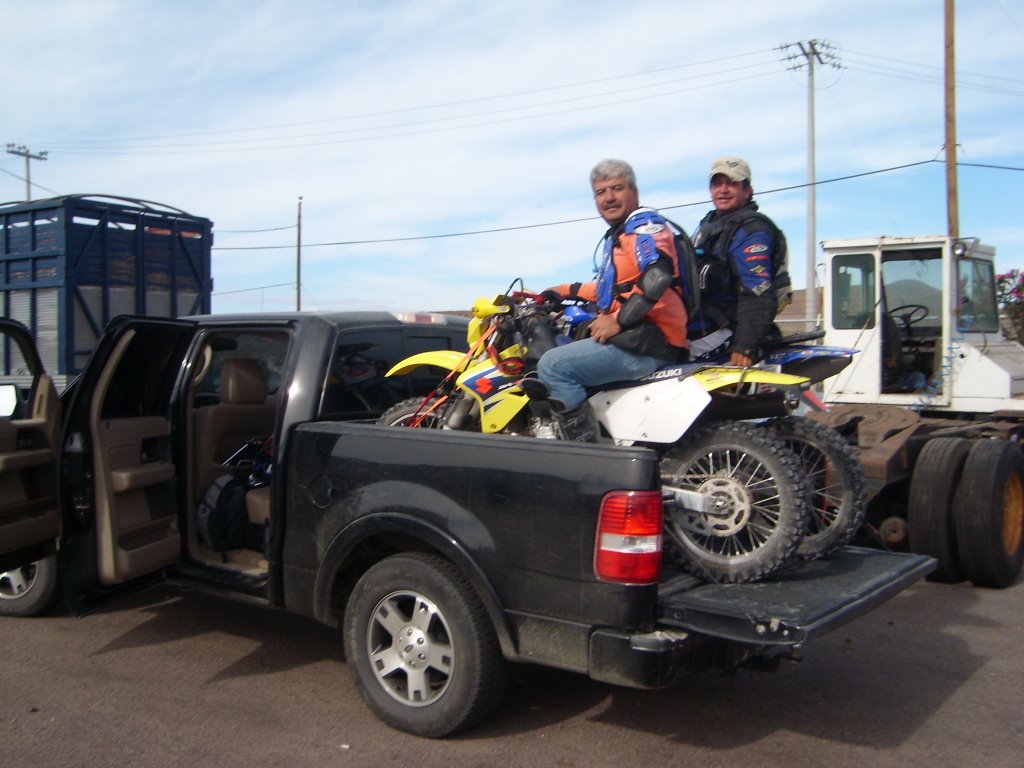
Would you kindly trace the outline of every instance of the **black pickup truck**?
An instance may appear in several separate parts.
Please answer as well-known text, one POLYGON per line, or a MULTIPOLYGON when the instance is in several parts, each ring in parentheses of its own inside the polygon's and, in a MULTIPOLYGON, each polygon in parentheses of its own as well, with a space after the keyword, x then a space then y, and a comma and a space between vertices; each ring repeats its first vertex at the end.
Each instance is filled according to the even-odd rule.
POLYGON ((386 312, 193 317, 174 321, 121 317, 110 322, 82 375, 59 400, 24 327, 0 320, 6 371, 23 374, 24 386, 0 386, 0 614, 26 615, 42 611, 56 598, 57 574, 70 610, 82 615, 129 591, 165 577, 308 616, 340 629, 349 668, 366 703, 390 726, 424 736, 448 736, 477 722, 500 702, 508 661, 553 666, 617 685, 652 688, 668 685, 689 672, 752 663, 765 667, 802 649, 807 640, 864 613, 929 572, 933 559, 850 547, 827 559, 799 562, 758 584, 705 584, 662 562, 662 505, 655 454, 649 450, 446 431, 390 428, 372 423, 391 404, 433 387, 439 371, 388 380, 388 366, 417 350, 465 347, 465 319, 437 315, 397 316, 386 312), (246 524, 257 536, 243 545, 214 546, 201 531, 210 489, 227 475, 237 476, 246 524))

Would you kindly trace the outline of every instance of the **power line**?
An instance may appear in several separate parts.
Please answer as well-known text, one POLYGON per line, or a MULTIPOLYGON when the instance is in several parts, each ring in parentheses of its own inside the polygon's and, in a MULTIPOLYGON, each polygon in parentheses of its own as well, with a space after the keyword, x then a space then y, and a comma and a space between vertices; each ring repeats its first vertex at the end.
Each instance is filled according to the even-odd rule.
POLYGON ((1024 167, 1004 166, 1000 165, 976 163, 964 162, 958 162, 957 166, 975 167, 992 169, 1024 172, 1024 167))
MULTIPOLYGON (((541 223, 456 232, 390 238, 338 241, 315 243, 304 243, 302 248, 383 244, 441 239, 535 229, 593 221, 599 217, 589 216, 580 218, 541 223)), ((815 181, 813 186, 818 186, 925 165, 942 161, 934 159, 921 161, 815 181)), ((287 245, 257 246, 214 246, 212 250, 225 251, 277 250, 294 248, 294 244, 287 245)), ((673 210, 710 204, 710 199, 664 206, 659 206, 659 210, 673 210)), ((759 196, 807 188, 807 183, 758 191, 759 196)), ((1008 170, 1024 170, 1011 168, 1008 170)))
MULTIPOLYGON (((461 125, 405 131, 375 136, 364 136, 330 140, 271 145, 267 146, 223 147, 216 149, 200 149, 195 147, 205 145, 168 145, 164 147, 136 147, 65 150, 68 154, 93 155, 169 155, 264 151, 335 145, 383 140, 477 128, 529 120, 537 120, 570 113, 599 109, 726 85, 772 75, 774 71, 684 88, 662 91, 656 93, 594 104, 501 119, 483 121, 461 125)), ((467 116, 438 118, 406 124, 370 128, 348 129, 322 135, 332 135, 390 129, 445 121, 462 120, 510 111, 516 111, 566 103, 567 99, 559 101, 467 116)), ((299 137, 277 137, 265 139, 241 140, 223 143, 227 144, 289 141, 299 137)), ((597 96, 588 96, 575 99, 582 100, 597 96)), ((615 94, 600 94, 601 97, 615 94)))
MULTIPOLYGON (((917 82, 941 85, 945 82, 941 75, 932 76, 926 73, 909 73, 881 65, 874 64, 869 62, 860 63, 855 60, 848 60, 846 68, 851 70, 873 75, 878 75, 917 82)), ((955 86, 961 90, 971 90, 990 93, 1020 96, 1024 95, 1024 91, 1016 90, 1005 87, 964 82, 958 79, 955 86)))
POLYGON ((217 230, 221 234, 246 234, 288 230, 297 228, 297 223, 292 225, 282 226, 261 229, 239 230, 217 230))
POLYGON ((347 121, 461 106, 587 86, 627 79, 645 77, 670 71, 712 64, 769 53, 769 49, 750 52, 652 69, 641 72, 614 75, 607 77, 486 96, 427 105, 400 108, 323 119, 229 129, 172 134, 163 136, 116 139, 103 139, 81 140, 59 143, 63 148, 87 144, 100 144, 123 141, 161 141, 166 139, 183 138, 299 127, 334 122, 347 121))
POLYGON ((212 295, 224 295, 250 292, 269 288, 286 287, 291 287, 295 285, 295 282, 289 282, 287 283, 281 283, 250 288, 224 291, 217 291, 212 295))
MULTIPOLYGON (((932 65, 921 64, 901 59, 842 48, 845 54, 851 54, 855 56, 862 56, 871 59, 876 59, 924 69, 934 70, 937 77, 942 78, 944 73, 943 68, 932 65)), ((955 70, 957 76, 967 76, 985 78, 996 80, 1003 80, 1015 83, 1024 83, 1024 79, 976 73, 957 69, 959 70, 955 70)))

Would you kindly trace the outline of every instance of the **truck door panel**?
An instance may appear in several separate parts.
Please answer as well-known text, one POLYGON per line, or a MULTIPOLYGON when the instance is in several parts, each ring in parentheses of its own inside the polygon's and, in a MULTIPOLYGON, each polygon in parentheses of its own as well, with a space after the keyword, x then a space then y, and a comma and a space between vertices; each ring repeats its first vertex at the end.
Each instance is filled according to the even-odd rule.
POLYGON ((194 330, 194 322, 125 318, 111 322, 81 378, 69 409, 61 450, 61 536, 60 557, 69 603, 76 614, 98 606, 118 594, 120 585, 129 586, 142 577, 156 573, 176 560, 181 550, 179 511, 187 471, 178 468, 175 440, 178 432, 171 403, 194 330))
POLYGON ((109 416, 136 406, 116 403, 118 398, 131 402, 125 394, 114 394, 128 383, 117 380, 138 373, 130 364, 122 368, 130 346, 137 341, 135 331, 130 331, 121 338, 101 376, 90 403, 90 424, 93 437, 94 487, 98 573, 100 582, 106 585, 120 584, 135 575, 152 571, 172 562, 180 551, 175 502, 175 468, 170 459, 170 421, 161 415, 109 416))
POLYGON ((0 556, 43 546, 51 551, 58 529, 56 506, 56 453, 60 416, 60 405, 52 379, 43 371, 29 330, 18 323, 0 319, 0 336, 6 359, 12 372, 16 370, 22 379, 27 373, 31 378, 25 399, 21 393, 25 390, 12 383, 3 384, 8 404, 0 418, 0 556))
POLYGON ((150 458, 167 454, 170 427, 169 420, 159 417, 100 420, 94 428, 95 452, 95 489, 99 576, 103 584, 119 584, 134 575, 158 569, 176 559, 180 547, 175 502, 175 466, 169 461, 150 458))

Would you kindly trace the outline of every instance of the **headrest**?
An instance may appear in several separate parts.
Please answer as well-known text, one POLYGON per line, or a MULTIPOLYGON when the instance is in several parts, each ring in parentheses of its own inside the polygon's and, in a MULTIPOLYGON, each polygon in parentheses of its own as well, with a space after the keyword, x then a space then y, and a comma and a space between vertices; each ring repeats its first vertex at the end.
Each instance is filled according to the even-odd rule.
POLYGON ((251 359, 233 358, 224 361, 221 371, 220 386, 220 398, 223 403, 244 404, 261 404, 265 402, 267 395, 266 379, 260 364, 256 361, 251 359))

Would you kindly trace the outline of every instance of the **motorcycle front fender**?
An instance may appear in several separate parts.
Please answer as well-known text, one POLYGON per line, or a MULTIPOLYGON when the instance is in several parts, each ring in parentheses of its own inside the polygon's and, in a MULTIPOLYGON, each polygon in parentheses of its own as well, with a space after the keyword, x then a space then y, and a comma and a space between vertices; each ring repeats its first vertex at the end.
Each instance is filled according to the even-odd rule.
POLYGON ((406 374, 419 367, 427 365, 438 367, 451 371, 464 368, 467 360, 466 353, 450 350, 434 350, 416 354, 396 363, 387 373, 387 377, 406 374))

